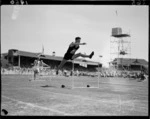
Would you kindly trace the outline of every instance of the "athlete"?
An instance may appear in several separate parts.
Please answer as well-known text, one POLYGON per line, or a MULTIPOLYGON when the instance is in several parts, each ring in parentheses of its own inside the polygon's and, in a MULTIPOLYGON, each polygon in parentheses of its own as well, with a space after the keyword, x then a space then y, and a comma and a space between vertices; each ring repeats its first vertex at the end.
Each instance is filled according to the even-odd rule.
POLYGON ((36 77, 40 72, 40 68, 41 64, 40 59, 39 57, 38 59, 34 61, 34 79, 35 81, 36 77))
POLYGON ((86 58, 90 58, 91 59, 93 57, 94 53, 93 51, 90 55, 87 55, 80 53, 75 54, 75 52, 79 49, 80 45, 86 45, 86 43, 80 43, 81 39, 80 37, 76 37, 75 40, 75 42, 73 42, 70 44, 68 49, 64 56, 63 60, 61 62, 56 71, 57 76, 60 69, 61 69, 68 60, 73 60, 81 56, 82 57, 86 58))

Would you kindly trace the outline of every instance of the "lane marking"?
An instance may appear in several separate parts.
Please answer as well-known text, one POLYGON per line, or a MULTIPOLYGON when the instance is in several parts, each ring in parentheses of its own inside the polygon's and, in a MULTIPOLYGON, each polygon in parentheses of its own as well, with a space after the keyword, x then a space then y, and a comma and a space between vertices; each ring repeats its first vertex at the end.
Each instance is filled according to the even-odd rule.
POLYGON ((15 99, 2 95, 2 97, 3 97, 10 100, 23 104, 36 108, 36 107, 44 110, 48 110, 54 112, 59 113, 63 115, 71 115, 71 114, 60 111, 59 111, 55 109, 45 107, 41 106, 31 103, 25 102, 15 99))

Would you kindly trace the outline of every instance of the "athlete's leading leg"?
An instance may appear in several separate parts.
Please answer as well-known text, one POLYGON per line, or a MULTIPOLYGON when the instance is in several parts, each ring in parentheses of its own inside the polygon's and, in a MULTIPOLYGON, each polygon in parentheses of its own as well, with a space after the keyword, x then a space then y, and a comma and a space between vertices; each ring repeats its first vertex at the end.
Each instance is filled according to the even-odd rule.
POLYGON ((90 55, 87 55, 80 53, 73 55, 72 60, 73 60, 81 56, 82 57, 93 58, 91 57, 95 54, 94 53, 93 51, 90 55))

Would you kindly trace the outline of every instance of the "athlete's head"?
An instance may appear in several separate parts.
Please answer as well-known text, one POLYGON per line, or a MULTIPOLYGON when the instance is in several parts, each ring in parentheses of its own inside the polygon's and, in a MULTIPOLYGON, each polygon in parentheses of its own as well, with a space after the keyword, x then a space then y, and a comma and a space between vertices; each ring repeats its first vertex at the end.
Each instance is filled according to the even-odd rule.
POLYGON ((81 38, 80 37, 76 37, 75 40, 76 43, 80 43, 81 38))

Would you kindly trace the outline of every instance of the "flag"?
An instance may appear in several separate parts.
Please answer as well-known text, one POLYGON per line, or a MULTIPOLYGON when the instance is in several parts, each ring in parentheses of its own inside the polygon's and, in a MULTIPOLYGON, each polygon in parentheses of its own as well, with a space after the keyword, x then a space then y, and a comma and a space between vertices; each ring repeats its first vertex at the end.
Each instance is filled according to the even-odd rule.
POLYGON ((44 55, 44 48, 42 44, 42 55, 44 55))

